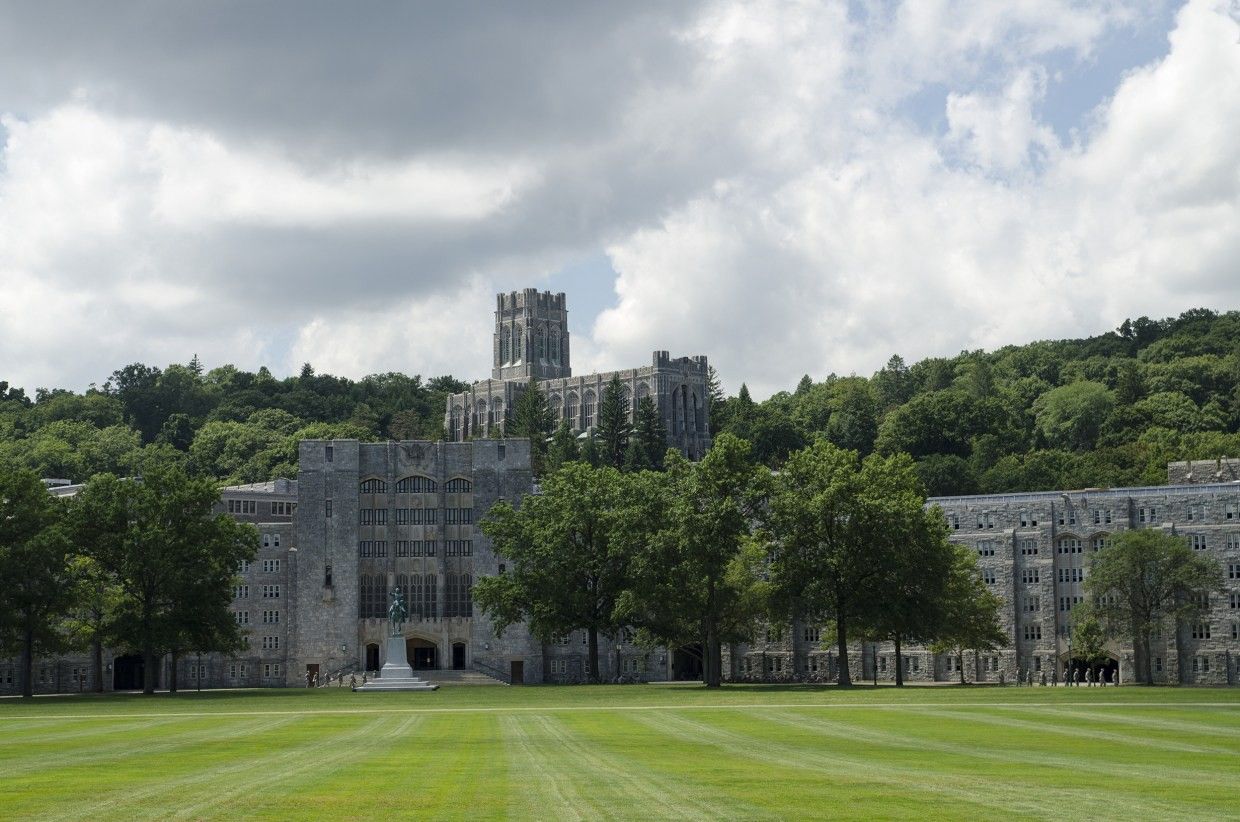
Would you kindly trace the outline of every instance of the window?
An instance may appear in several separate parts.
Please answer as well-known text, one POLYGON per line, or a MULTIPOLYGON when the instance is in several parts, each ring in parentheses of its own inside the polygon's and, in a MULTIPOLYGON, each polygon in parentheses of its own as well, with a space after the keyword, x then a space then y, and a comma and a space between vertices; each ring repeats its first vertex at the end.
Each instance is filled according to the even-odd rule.
POLYGON ((1072 538, 1061 538, 1058 543, 1058 554, 1078 554, 1082 553, 1082 544, 1080 539, 1072 538))
POLYGON ((986 557, 995 556, 995 543, 991 540, 985 540, 978 543, 977 548, 979 556, 986 557))
POLYGON ((1110 540, 1108 537, 1098 536, 1091 539, 1091 547, 1094 553, 1110 546, 1110 540))
POLYGON ((237 566, 237 571, 240 575, 248 572, 251 564, 251 560, 239 560, 237 566))
POLYGON ((1036 539, 1023 539, 1020 544, 1021 546, 1020 551, 1022 556, 1036 556, 1038 553, 1038 544, 1036 539))
POLYGON ((270 505, 272 515, 279 516, 291 516, 295 510, 295 503, 283 501, 272 501, 270 505))
POLYGON ((1155 657, 1155 671, 1161 673, 1163 670, 1163 659, 1160 657, 1155 657))
POLYGON ((1240 564, 1234 563, 1228 563, 1228 579, 1240 579, 1240 564))
POLYGON ((1084 600, 1082 596, 1064 596, 1059 598, 1059 612, 1068 612, 1077 604, 1084 600))
POLYGON ((445 542, 445 556, 472 556, 472 540, 450 540, 445 542))
POLYGON ((1025 641, 1042 640, 1042 631, 1040 625, 1025 625, 1023 632, 1025 641))
POLYGON ((269 678, 275 678, 280 676, 280 664, 276 663, 264 664, 264 677, 269 678))
POLYGON ((332 518, 333 514, 333 499, 325 499, 325 518, 332 518))
POLYGON ((1193 625, 1191 629, 1191 637, 1194 639, 1211 639, 1211 625, 1207 623, 1199 623, 1193 625))
POLYGON ((246 584, 242 584, 234 586, 234 599, 244 599, 248 598, 248 590, 249 586, 246 584))
POLYGON ((1231 637, 1233 640, 1240 639, 1240 622, 1234 622, 1231 626, 1231 637))
POLYGON ((364 540, 359 542, 359 555, 362 557, 374 557, 379 558, 387 556, 387 540, 364 540))
POLYGON ((950 527, 954 530, 959 530, 960 526, 959 521, 959 516, 954 513, 949 513, 947 516, 947 520, 950 527))
POLYGON ((992 516, 990 512, 978 512, 976 518, 978 529, 984 529, 994 527, 992 516))
POLYGON ((984 583, 988 585, 996 584, 996 575, 994 569, 990 568, 982 568, 982 578, 984 583))
POLYGON ((262 585, 262 594, 263 598, 280 598, 280 585, 262 585))
POLYGON ((1210 671, 1209 660, 1209 656, 1195 656, 1193 662, 1193 669, 1194 673, 1207 673, 1210 671))
POLYGON ((1094 509, 1092 513, 1093 517, 1093 523, 1096 525, 1101 524, 1102 520, 1101 515, 1102 511, 1098 509, 1094 509))
POLYGON ((550 644, 556 644, 565 646, 569 644, 570 640, 570 634, 553 634, 550 638, 550 644))
POLYGON ((1156 522, 1157 516, 1156 508, 1152 507, 1141 507, 1138 511, 1138 518, 1140 523, 1152 523, 1156 522))
POLYGON ((805 627, 803 630, 803 640, 807 643, 816 643, 820 642, 820 629, 816 627, 805 627))
POLYGON ((386 575, 359 575, 359 619, 386 618, 388 596, 386 575))
POLYGON ((262 650, 279 650, 279 636, 264 636, 262 639, 262 650))
POLYGON ((563 659, 552 659, 550 664, 551 668, 551 674, 556 675, 567 675, 567 660, 563 659))
POLYGON ((882 655, 879 659, 879 670, 882 672, 886 672, 887 668, 887 657, 882 655))
POLYGON ((263 571, 266 573, 278 573, 280 570, 281 560, 277 559, 269 559, 263 561, 263 571))
POLYGON ((1207 546, 1206 536, 1203 534, 1190 534, 1190 544, 1193 550, 1206 550, 1207 546))
POLYGON ((1197 593, 1190 596, 1190 599, 1193 604, 1202 609, 1208 609, 1210 606, 1210 598, 1208 593, 1197 593))
POLYGON ((437 484, 433 479, 423 476, 412 476, 401 479, 397 482, 395 487, 396 493, 430 493, 437 491, 437 484))
POLYGON ((1061 583, 1078 583, 1084 581, 1085 569, 1081 568, 1060 568, 1058 574, 1058 581, 1061 583))
POLYGON ((380 479, 367 479, 360 483, 360 493, 367 494, 371 494, 386 493, 387 489, 386 482, 380 479))
POLYGON ((1040 611, 1040 597, 1033 596, 1035 597, 1026 597, 1024 600, 1024 606, 1023 610, 1026 612, 1035 612, 1040 611))
POLYGON ((1024 569, 1022 572, 1022 582, 1026 584, 1034 584, 1040 582, 1040 570, 1036 568, 1024 569))
POLYGON ((361 525, 387 525, 387 509, 359 509, 359 519, 361 525))
POLYGON ((333 583, 332 565, 329 563, 325 565, 324 580, 324 587, 332 587, 333 583))
POLYGON ((1226 503, 1224 517, 1227 520, 1234 520, 1237 516, 1237 503, 1226 503))
POLYGON ((1022 510, 1020 513, 1020 527, 1029 527, 1030 519, 1029 512, 1022 510))
POLYGON ((1240 593, 1232 592, 1229 596, 1229 607, 1232 609, 1240 609, 1240 593))
POLYGON ((280 621, 280 610, 265 610, 263 613, 263 624, 278 624, 280 621))
POLYGON ((228 512, 231 514, 252 515, 257 514, 257 500, 236 500, 230 499, 228 502, 228 512))
POLYGON ((233 611, 234 619, 236 625, 249 625, 249 611, 233 611))
POLYGON ((445 483, 445 491, 448 493, 468 493, 472 491, 472 484, 469 480, 462 478, 455 478, 445 483))
POLYGON ((247 673, 247 667, 246 663, 231 662, 229 668, 229 675, 231 679, 245 678, 247 673))
POLYGON ((584 395, 583 402, 583 406, 584 424, 586 428, 592 427, 595 423, 594 415, 595 413, 595 404, 596 396, 592 390, 587 390, 584 395))
POLYGON ((334 447, 331 445, 325 445, 325 462, 333 462, 334 454, 334 447))
POLYGON ((1240 550, 1240 534, 1228 534, 1226 538, 1226 548, 1229 550, 1240 550))

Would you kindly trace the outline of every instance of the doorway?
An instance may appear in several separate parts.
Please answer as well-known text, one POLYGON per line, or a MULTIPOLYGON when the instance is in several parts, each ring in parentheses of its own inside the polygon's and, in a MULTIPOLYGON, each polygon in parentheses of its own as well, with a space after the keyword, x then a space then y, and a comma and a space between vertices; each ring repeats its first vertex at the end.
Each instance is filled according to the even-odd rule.
POLYGON ((688 681, 701 680, 703 676, 703 660, 702 647, 699 643, 682 646, 676 650, 673 656, 673 666, 672 679, 678 681, 688 681))
POLYGON ((512 660, 510 663, 510 676, 511 684, 516 685, 523 684, 523 660, 512 660))
POLYGON ((466 667, 466 645, 462 642, 457 642, 452 645, 452 666, 453 670, 464 670, 466 667))
POLYGON ((371 643, 366 646, 366 671, 376 671, 380 669, 379 658, 379 646, 375 643, 371 643))
POLYGON ((1092 672, 1092 682, 1102 682, 1109 685, 1115 683, 1119 667, 1119 661, 1112 657, 1107 657, 1101 660, 1088 660, 1081 658, 1073 658, 1067 662, 1067 670, 1066 681, 1071 680, 1072 674, 1076 671, 1077 679, 1080 683, 1086 683, 1086 672, 1092 672))
POLYGON ((437 647, 434 642, 416 637, 406 640, 406 648, 407 658, 414 670, 435 670, 439 667, 438 662, 437 647))
POLYGON ((306 665, 306 683, 307 687, 315 687, 317 684, 317 679, 319 671, 319 664, 315 663, 306 665))
POLYGON ((134 654, 117 657, 113 660, 113 690, 140 690, 144 688, 145 681, 144 672, 144 661, 142 656, 134 654))

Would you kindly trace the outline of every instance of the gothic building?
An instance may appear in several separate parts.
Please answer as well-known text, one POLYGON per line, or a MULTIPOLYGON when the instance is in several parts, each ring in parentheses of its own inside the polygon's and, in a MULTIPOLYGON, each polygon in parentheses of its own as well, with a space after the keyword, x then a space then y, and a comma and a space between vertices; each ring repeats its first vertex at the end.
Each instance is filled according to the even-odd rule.
POLYGON ((565 419, 574 432, 583 433, 593 429, 604 389, 614 376, 619 375, 630 420, 642 398, 651 397, 668 431, 669 443, 691 458, 700 458, 710 446, 706 356, 672 358, 667 351, 654 351, 650 365, 611 372, 572 376, 565 294, 529 290, 497 294, 491 378, 473 383, 469 390, 449 397, 445 411, 445 431, 452 442, 494 436, 505 429, 519 396, 533 379, 545 394, 556 425, 565 419))

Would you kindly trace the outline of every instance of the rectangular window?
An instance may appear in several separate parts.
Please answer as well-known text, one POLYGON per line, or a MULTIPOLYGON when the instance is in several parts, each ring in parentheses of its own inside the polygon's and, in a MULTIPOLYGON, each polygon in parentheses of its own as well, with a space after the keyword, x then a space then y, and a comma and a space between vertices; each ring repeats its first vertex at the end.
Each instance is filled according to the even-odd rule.
POLYGON ((820 629, 815 627, 804 627, 803 637, 805 643, 816 643, 820 642, 820 629))
POLYGON ((263 570, 267 573, 278 573, 280 570, 280 566, 281 560, 277 559, 263 560, 263 570))
POLYGON ((995 556, 995 543, 990 540, 985 540, 978 543, 977 549, 980 556, 986 557, 995 556))
POLYGON ((1206 656, 1195 656, 1193 663, 1193 669, 1194 673, 1208 673, 1210 669, 1209 666, 1209 658, 1206 656))
POLYGON ((280 598, 280 585, 262 585, 263 598, 280 598))
POLYGON ((1240 550, 1240 534, 1228 534, 1226 538, 1226 548, 1229 550, 1240 550))
POLYGON ((567 672, 567 661, 563 659, 553 659, 551 662, 551 673, 554 675, 565 675, 567 672))
POLYGON ((1211 639, 1211 625, 1207 623, 1199 623, 1193 625, 1191 631, 1191 635, 1193 639, 1211 639))
POLYGON ((1190 537, 1190 543, 1193 550, 1207 550, 1207 545, 1206 536, 1203 534, 1192 534, 1190 537))
POLYGON ((334 449, 332 445, 326 445, 325 448, 325 462, 333 462, 334 458, 334 449))
POLYGON ((325 499, 325 518, 332 518, 333 514, 333 499, 325 499))
POLYGON ((280 612, 277 610, 265 610, 263 613, 263 620, 264 624, 278 624, 280 621, 280 612))
POLYGON ((1040 597, 1026 597, 1024 603, 1025 607, 1024 608, 1025 612, 1035 612, 1040 611, 1040 597))
POLYGON ((1240 609, 1240 593, 1232 592, 1229 596, 1229 604, 1231 609, 1240 609))
POLYGON ((1155 662, 1155 671, 1161 673, 1163 670, 1163 659, 1160 657, 1156 657, 1155 662))
POLYGON ((1020 511, 1020 523, 1021 527, 1028 527, 1029 521, 1029 516, 1028 511, 1020 511))
POLYGON ((1025 625, 1023 631, 1025 641, 1041 640, 1042 636, 1041 625, 1025 625))
POLYGON ((241 560, 238 562, 237 569, 238 573, 243 574, 248 572, 251 564, 251 560, 241 560))
POLYGON ((279 636, 264 636, 262 640, 262 650, 279 650, 279 636))
POLYGON ((248 598, 248 584, 243 584, 234 586, 234 599, 244 599, 248 598))
POLYGON ((982 573, 983 582, 988 585, 996 584, 996 575, 994 569, 988 568, 983 568, 981 573, 982 573))
POLYGON ((1225 506, 1225 512, 1224 516, 1226 520, 1234 520, 1237 516, 1237 507, 1236 503, 1227 503, 1225 506))
POLYGON ((1234 563, 1228 563, 1228 579, 1240 579, 1240 564, 1234 563))
POLYGON ((1021 555, 1026 556, 1036 556, 1038 553, 1038 544, 1036 540, 1032 539, 1026 539, 1021 541, 1021 555))
POLYGON ((1036 568, 1024 569, 1022 572, 1022 582, 1026 584, 1035 584, 1040 582, 1040 570, 1036 568))
POLYGON ((234 620, 236 625, 249 625, 249 611, 234 611, 234 620))

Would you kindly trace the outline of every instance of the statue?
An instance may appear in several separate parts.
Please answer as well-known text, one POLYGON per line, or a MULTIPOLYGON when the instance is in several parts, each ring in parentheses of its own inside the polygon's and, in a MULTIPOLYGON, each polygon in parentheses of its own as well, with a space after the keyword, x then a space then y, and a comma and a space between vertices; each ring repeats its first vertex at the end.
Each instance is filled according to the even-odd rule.
POLYGON ((390 628, 390 635, 397 636, 401 634, 401 627, 407 619, 408 613, 405 605, 403 596, 400 591, 399 586, 393 590, 388 611, 388 616, 390 628))

